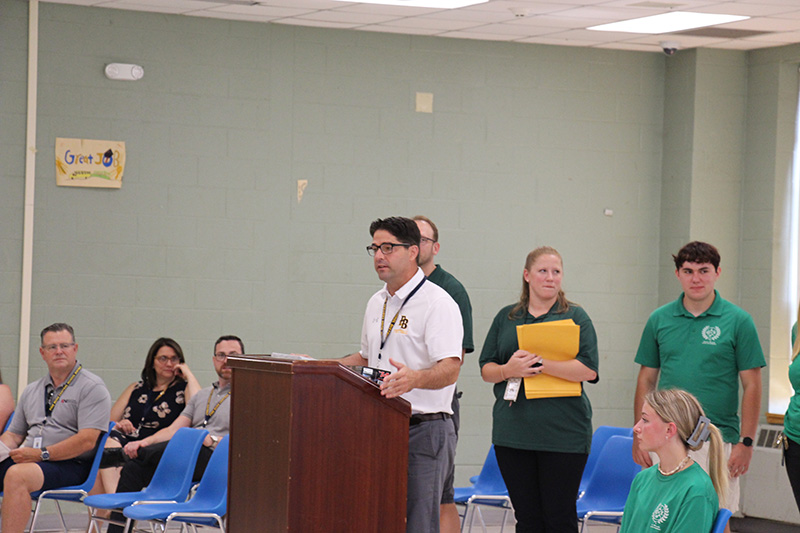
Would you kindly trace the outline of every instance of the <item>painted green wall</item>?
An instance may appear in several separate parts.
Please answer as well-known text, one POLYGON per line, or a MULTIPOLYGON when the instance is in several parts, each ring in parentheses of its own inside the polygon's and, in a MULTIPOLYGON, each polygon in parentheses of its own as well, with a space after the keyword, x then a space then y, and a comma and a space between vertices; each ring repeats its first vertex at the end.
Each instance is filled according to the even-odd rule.
MULTIPOLYGON (((383 216, 426 214, 440 226, 440 263, 464 283, 473 301, 477 351, 497 310, 517 298, 525 254, 537 245, 554 245, 564 256, 566 295, 586 308, 598 331, 601 353, 600 383, 586 387, 593 403, 595 424, 629 425, 636 370, 632 360, 646 316, 666 297, 674 298, 680 288, 668 272, 669 254, 695 234, 699 188, 721 180, 724 188, 746 179, 732 170, 717 176, 718 162, 742 155, 750 56, 744 52, 680 53, 672 58, 644 53, 448 39, 248 23, 42 3, 40 7, 39 82, 32 334, 52 322, 66 320, 75 326, 83 362, 103 376, 114 396, 138 375, 147 348, 157 336, 172 336, 182 344, 202 383, 211 381, 211 342, 222 333, 240 334, 250 352, 300 352, 331 358, 357 350, 365 301, 380 285, 365 250, 370 220, 383 216), (121 190, 56 188, 53 150, 56 136, 126 141, 128 158, 121 190), (134 83, 108 81, 102 71, 109 61, 142 64, 145 78, 134 83), (434 93, 434 113, 415 113, 416 92, 434 93), (731 83, 724 97, 736 107, 707 108, 720 86, 731 83), (302 200, 297 201, 297 180, 309 180, 302 200), (722 125, 727 129, 725 139, 712 138, 722 125)), ((11 0, 0 8, 0 281, 0 359, 7 383, 15 378, 18 347, 24 157, 27 1, 11 0)), ((477 471, 489 443, 492 397, 472 355, 461 371, 463 425, 457 460, 459 484, 477 471)), ((730 244, 731 280, 738 280, 741 210, 732 204, 740 191, 725 192, 725 225, 703 237, 730 244)), ((36 352, 31 354, 31 378, 43 372, 36 352)))

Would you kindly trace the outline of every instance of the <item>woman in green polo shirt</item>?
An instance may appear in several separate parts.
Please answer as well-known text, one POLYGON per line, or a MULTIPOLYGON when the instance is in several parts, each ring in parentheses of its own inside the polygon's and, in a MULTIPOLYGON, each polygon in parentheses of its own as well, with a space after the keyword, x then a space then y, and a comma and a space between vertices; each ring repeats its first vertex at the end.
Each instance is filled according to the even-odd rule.
MULTIPOLYGON (((789 368, 788 375, 794 391, 784 418, 784 426, 785 448, 784 453, 786 469, 798 508, 800 510, 800 360, 797 356, 800 351, 800 341, 797 337, 797 322, 792 328, 792 362, 789 368)), ((800 321, 800 309, 797 316, 800 321)))
POLYGON ((598 354, 596 334, 589 316, 581 307, 567 300, 561 288, 562 274, 562 258, 554 248, 540 247, 529 253, 523 271, 520 301, 504 308, 496 315, 483 346, 479 361, 483 380, 494 384, 493 432, 492 437, 499 466, 515 510, 517 533, 542 532, 566 533, 578 531, 576 500, 581 477, 590 448, 592 432, 591 407, 582 385, 578 396, 525 399, 524 383, 519 383, 519 391, 514 400, 504 399, 508 384, 519 380, 512 379, 546 374, 577 383, 598 381, 598 354), (560 361, 546 359, 519 349, 516 326, 569 319, 580 327, 578 355, 573 359, 560 361))
POLYGON ((658 454, 659 463, 640 472, 634 480, 625 506, 620 533, 660 532, 665 533, 706 533, 710 531, 718 512, 720 499, 727 493, 728 475, 721 433, 705 415, 697 399, 688 392, 678 389, 653 390, 646 395, 640 418, 634 429, 643 450, 658 454), (709 439, 709 475, 689 457, 689 450, 699 450, 705 443, 709 439))

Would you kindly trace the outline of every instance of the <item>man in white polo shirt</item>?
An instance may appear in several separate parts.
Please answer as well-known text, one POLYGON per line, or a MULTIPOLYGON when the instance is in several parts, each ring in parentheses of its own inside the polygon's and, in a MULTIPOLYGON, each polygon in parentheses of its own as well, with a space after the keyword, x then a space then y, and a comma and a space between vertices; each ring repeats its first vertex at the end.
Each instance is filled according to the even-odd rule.
POLYGON ((439 507, 443 485, 454 460, 455 440, 451 404, 461 362, 463 327, 458 305, 442 288, 428 281, 417 263, 421 234, 415 222, 409 218, 393 217, 374 221, 370 228, 373 243, 366 249, 374 259, 374 268, 385 285, 368 301, 362 329, 361 351, 342 358, 341 363, 349 365, 365 365, 394 372, 381 384, 382 394, 388 398, 401 396, 412 404, 412 416, 410 420, 407 510, 407 533, 439 532, 439 507))

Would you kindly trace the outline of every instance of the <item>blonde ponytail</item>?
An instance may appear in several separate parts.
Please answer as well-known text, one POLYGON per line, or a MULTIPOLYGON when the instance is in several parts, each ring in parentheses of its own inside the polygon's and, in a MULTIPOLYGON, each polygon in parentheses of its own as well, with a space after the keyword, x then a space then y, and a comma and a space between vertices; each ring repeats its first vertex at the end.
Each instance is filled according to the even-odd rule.
POLYGON ((685 447, 694 451, 701 450, 707 438, 709 442, 709 475, 719 499, 722 508, 726 505, 727 493, 729 480, 723 441, 719 429, 706 418, 699 401, 691 394, 686 391, 678 389, 653 390, 645 396, 645 400, 665 423, 674 423, 685 447))

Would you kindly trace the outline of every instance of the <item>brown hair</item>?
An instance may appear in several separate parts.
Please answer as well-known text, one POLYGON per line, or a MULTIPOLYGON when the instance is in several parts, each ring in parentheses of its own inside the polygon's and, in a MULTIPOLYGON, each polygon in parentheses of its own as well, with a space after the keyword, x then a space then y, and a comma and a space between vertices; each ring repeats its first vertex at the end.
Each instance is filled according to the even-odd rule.
POLYGON ((174 339, 162 337, 156 340, 151 346, 148 352, 143 369, 141 373, 141 377, 145 384, 151 388, 157 386, 156 374, 154 366, 154 362, 158 351, 163 347, 168 347, 174 350, 179 359, 180 363, 185 363, 184 355, 181 347, 174 339))
MULTIPOLYGON (((529 285, 522 276, 522 288, 519 302, 513 307, 508 316, 512 320, 524 317, 529 305, 529 285)), ((528 254, 525 264, 525 270, 529 271, 537 259, 543 255, 554 255, 561 261, 563 270, 563 259, 557 250, 548 246, 543 246, 535 249, 528 254)), ((565 313, 569 308, 571 303, 567 300, 564 291, 560 289, 557 297, 558 307, 558 313, 565 313)))
POLYGON ((720 255, 716 247, 707 243, 698 241, 694 241, 685 245, 679 250, 678 254, 672 256, 676 269, 679 270, 685 262, 689 262, 701 264, 706 263, 712 264, 715 270, 718 270, 720 263, 720 255))

